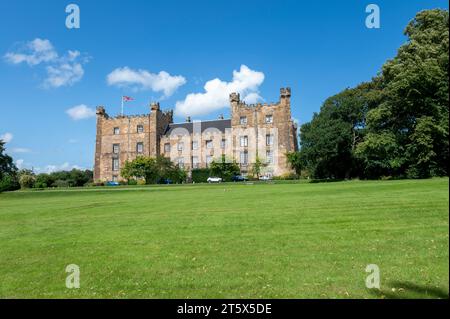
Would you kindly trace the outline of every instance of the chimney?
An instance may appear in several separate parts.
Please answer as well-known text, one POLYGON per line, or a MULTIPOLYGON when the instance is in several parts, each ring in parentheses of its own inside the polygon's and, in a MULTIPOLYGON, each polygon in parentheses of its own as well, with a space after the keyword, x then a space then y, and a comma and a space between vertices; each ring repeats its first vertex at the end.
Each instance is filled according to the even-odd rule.
POLYGON ((190 123, 191 121, 191 117, 189 116, 186 117, 186 122, 190 123))
POLYGON ((220 114, 218 117, 219 120, 223 120, 224 118, 223 114, 220 114))

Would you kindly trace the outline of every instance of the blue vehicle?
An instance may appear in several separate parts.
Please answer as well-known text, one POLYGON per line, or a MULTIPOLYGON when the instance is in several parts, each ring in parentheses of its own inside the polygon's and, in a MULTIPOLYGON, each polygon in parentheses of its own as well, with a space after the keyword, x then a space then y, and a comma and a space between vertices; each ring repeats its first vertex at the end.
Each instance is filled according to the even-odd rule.
POLYGON ((108 181, 106 184, 106 186, 119 186, 119 183, 116 181, 108 181))
POLYGON ((244 176, 240 175, 236 175, 232 177, 232 181, 235 182, 241 182, 248 181, 248 178, 244 176))

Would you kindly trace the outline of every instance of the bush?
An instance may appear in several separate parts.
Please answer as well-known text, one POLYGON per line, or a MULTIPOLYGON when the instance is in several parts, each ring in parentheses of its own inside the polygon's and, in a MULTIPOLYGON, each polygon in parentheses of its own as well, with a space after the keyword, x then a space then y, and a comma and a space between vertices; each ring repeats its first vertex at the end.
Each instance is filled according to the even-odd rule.
POLYGON ((19 183, 21 187, 21 188, 25 189, 26 188, 32 188, 34 185, 35 181, 35 177, 34 175, 24 174, 19 177, 19 183))
POLYGON ((272 178, 275 180, 295 180, 299 179, 298 175, 297 175, 293 173, 287 173, 280 176, 276 176, 272 178))
POLYGON ((195 183, 206 183, 208 178, 210 174, 210 170, 207 168, 202 168, 198 169, 193 169, 192 172, 192 182, 195 183))
POLYGON ((57 187, 66 188, 71 186, 70 182, 66 180, 56 180, 52 185, 53 187, 57 187))
POLYGON ((20 185, 16 178, 14 176, 8 175, 4 175, 2 179, 0 181, 0 193, 4 191, 13 191, 19 189, 20 189, 20 185))
POLYGON ((51 187, 55 181, 51 175, 43 173, 36 176, 36 180, 34 184, 34 188, 44 188, 51 187))
POLYGON ((138 183, 136 179, 129 179, 127 183, 129 185, 137 185, 138 183))

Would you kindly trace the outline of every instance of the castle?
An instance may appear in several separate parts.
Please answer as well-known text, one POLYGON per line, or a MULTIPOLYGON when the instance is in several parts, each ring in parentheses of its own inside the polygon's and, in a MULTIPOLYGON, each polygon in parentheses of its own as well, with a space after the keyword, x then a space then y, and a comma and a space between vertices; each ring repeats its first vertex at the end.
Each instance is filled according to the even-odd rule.
POLYGON ((224 155, 226 159, 237 162, 243 175, 248 175, 257 158, 263 163, 262 174, 276 176, 293 172, 287 161, 286 154, 297 150, 298 146, 296 133, 297 128, 292 120, 290 102, 291 92, 290 88, 281 88, 280 93, 280 99, 277 103, 248 105, 240 99, 240 95, 236 93, 230 93, 231 119, 225 119, 221 116, 218 120, 202 121, 193 121, 188 117, 184 123, 173 123, 173 111, 161 111, 159 103, 152 103, 150 107, 150 114, 141 115, 109 117, 103 106, 97 107, 97 113, 94 180, 107 181, 121 181, 120 170, 126 160, 132 160, 138 156, 149 156, 154 157, 160 155, 170 158, 173 162, 188 171, 197 168, 207 168, 212 161, 219 159, 224 155))

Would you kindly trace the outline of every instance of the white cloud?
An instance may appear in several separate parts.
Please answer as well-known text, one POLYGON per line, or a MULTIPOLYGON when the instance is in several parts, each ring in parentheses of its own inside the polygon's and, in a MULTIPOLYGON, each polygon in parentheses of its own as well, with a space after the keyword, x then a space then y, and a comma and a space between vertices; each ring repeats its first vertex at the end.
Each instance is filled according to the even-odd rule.
POLYGON ((82 105, 75 106, 65 111, 73 120, 78 120, 90 118, 95 116, 96 114, 95 110, 90 108, 84 104, 80 104, 82 105))
POLYGON ((24 160, 22 159, 17 159, 15 162, 15 164, 18 169, 22 169, 24 165, 24 160))
POLYGON ((57 88, 63 86, 70 86, 79 81, 80 81, 84 74, 84 69, 80 63, 63 63, 65 64, 60 64, 56 66, 49 66, 46 68, 47 72, 47 77, 44 82, 44 87, 53 87, 57 88))
POLYGON ((134 90, 150 90, 156 92, 163 92, 165 98, 172 95, 178 88, 186 83, 186 79, 180 75, 173 76, 165 71, 161 71, 158 73, 152 73, 146 70, 138 69, 140 70, 134 70, 127 67, 117 68, 107 75, 107 81, 108 85, 120 87, 129 87, 134 90))
POLYGON ((38 172, 50 173, 58 171, 69 171, 73 169, 77 169, 81 170, 85 169, 77 165, 72 165, 67 162, 64 163, 60 165, 48 165, 43 169, 37 168, 38 172))
POLYGON ((42 63, 46 65, 45 69, 47 74, 46 78, 43 82, 43 87, 48 88, 56 88, 64 86, 70 86, 79 81, 80 81, 84 74, 84 70, 82 65, 88 62, 88 58, 82 57, 80 52, 75 50, 74 51, 70 50, 67 53, 60 57, 50 41, 46 39, 37 38, 27 43, 15 52, 9 52, 4 55, 5 60, 13 64, 17 64, 26 63, 30 66, 34 66, 42 63))
POLYGON ((37 65, 43 62, 48 62, 56 60, 59 57, 53 46, 49 40, 37 38, 25 44, 24 48, 20 49, 24 52, 9 52, 5 54, 5 59, 9 62, 15 64, 19 64, 24 62, 31 66, 37 65))
POLYGON ((68 143, 73 144, 78 143, 78 140, 76 139, 72 139, 74 138, 70 139, 69 138, 68 143))
POLYGON ((187 95, 183 101, 179 101, 176 103, 175 110, 176 115, 181 116, 188 116, 205 115, 225 107, 229 106, 229 94, 233 92, 237 92, 241 94, 242 99, 248 103, 254 103, 259 100, 263 100, 259 94, 259 86, 264 82, 264 73, 252 70, 245 65, 241 65, 240 70, 233 70, 233 77, 231 82, 226 82, 217 78, 206 82, 204 86, 205 93, 191 93, 187 95))
POLYGON ((12 142, 11 141, 13 138, 13 134, 8 132, 7 132, 1 135, 0 136, 0 140, 1 140, 6 143, 12 142))
POLYGON ((23 148, 17 147, 16 148, 12 148, 11 151, 11 153, 30 153, 31 151, 31 150, 27 148, 23 148))

